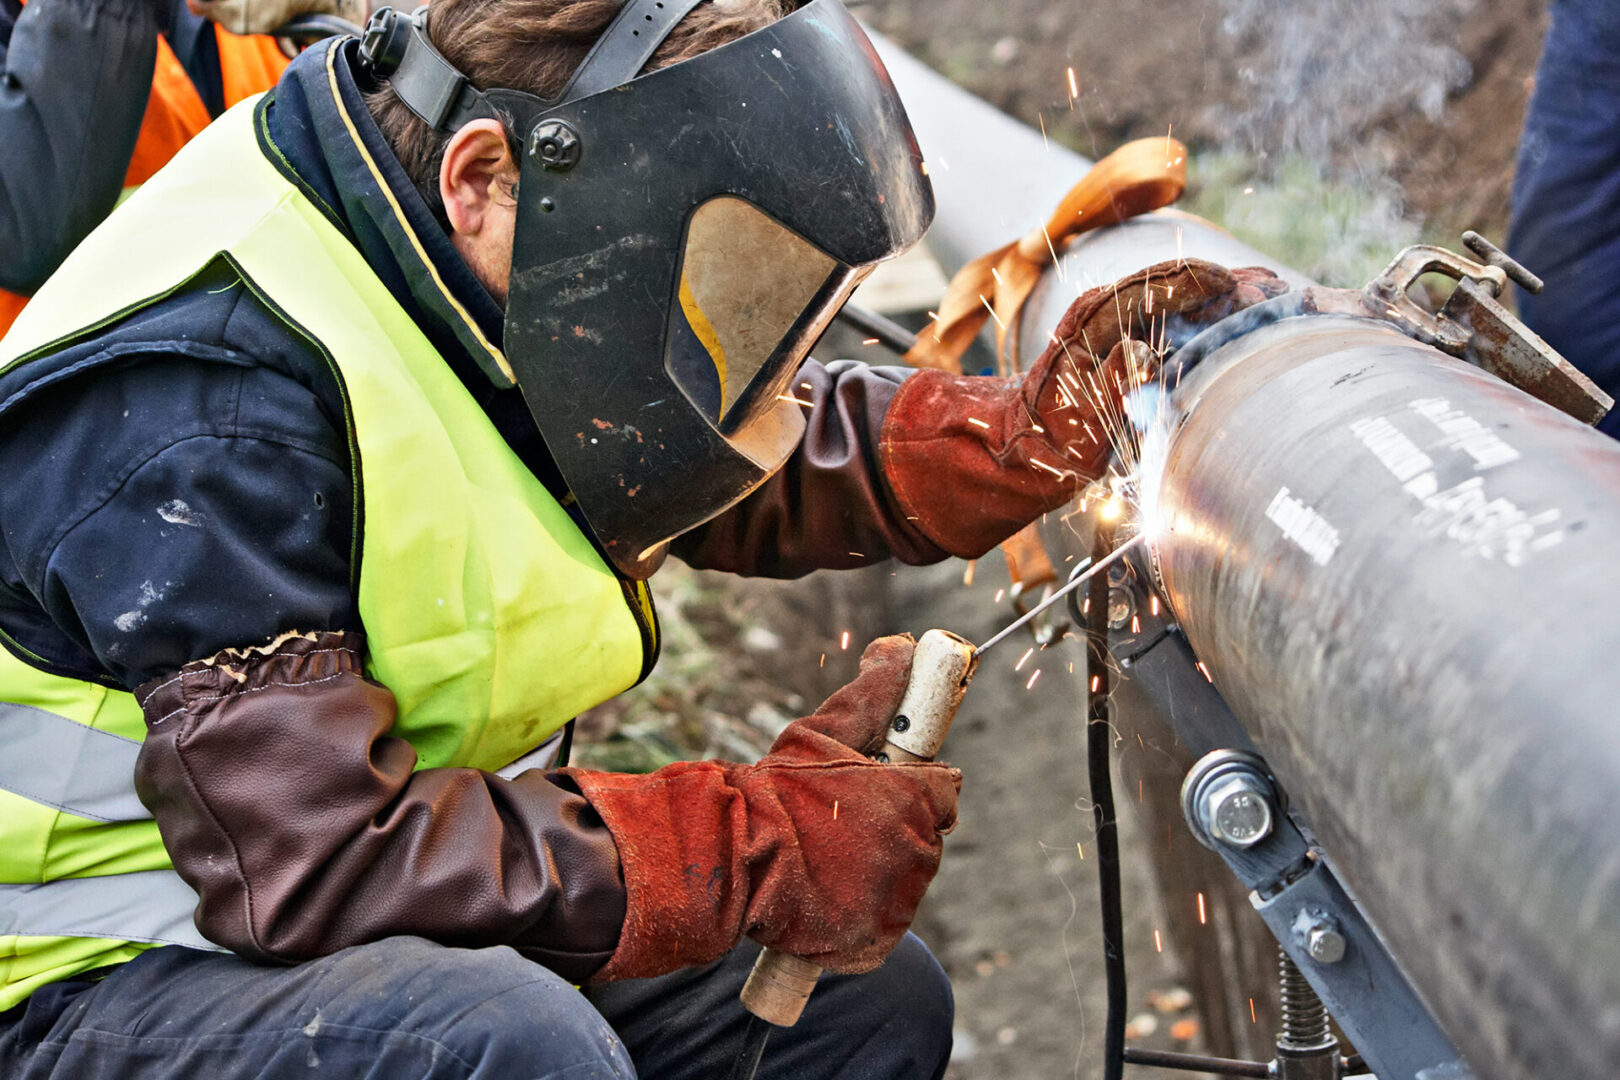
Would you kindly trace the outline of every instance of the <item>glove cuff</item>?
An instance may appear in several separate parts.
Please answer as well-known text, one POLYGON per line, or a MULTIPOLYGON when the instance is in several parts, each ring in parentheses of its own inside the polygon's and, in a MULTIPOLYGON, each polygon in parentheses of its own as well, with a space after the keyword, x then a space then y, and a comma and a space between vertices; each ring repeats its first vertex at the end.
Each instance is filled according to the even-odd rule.
POLYGON ((716 761, 678 763, 647 775, 614 774, 575 769, 560 770, 571 778, 605 824, 617 846, 626 892, 626 914, 617 949, 591 982, 650 977, 718 959, 740 940, 748 896, 734 884, 747 879, 739 874, 745 838, 742 834, 746 817, 742 796, 732 782, 732 774, 743 767, 716 761))
POLYGON ((1091 477, 1076 471, 1077 462, 1065 458, 1036 431, 1021 393, 1021 380, 955 375, 933 370, 917 372, 900 385, 886 413, 878 448, 884 479, 907 517, 931 542, 958 558, 977 558, 1033 520, 1077 496, 1091 477))

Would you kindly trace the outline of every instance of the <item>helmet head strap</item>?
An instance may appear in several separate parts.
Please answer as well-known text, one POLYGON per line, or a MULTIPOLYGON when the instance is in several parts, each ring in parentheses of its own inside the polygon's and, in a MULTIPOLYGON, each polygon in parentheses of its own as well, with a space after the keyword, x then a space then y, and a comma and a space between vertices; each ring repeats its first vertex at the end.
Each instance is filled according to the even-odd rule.
MULTIPOLYGON (((430 6, 425 4, 408 15, 388 7, 378 8, 369 22, 359 48, 359 67, 375 84, 387 80, 401 101, 433 130, 450 133, 476 118, 501 118, 485 92, 478 89, 434 47, 426 32, 430 6)), ((702 0, 628 0, 605 31, 599 37, 557 98, 545 103, 553 108, 621 85, 636 77, 677 24, 702 0)))

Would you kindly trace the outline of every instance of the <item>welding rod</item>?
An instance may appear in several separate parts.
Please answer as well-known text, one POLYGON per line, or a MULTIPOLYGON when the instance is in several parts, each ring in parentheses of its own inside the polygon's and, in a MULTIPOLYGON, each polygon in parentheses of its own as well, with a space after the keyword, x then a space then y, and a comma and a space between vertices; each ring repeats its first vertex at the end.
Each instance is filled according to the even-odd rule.
POLYGON ((1067 583, 1037 605, 975 648, 972 655, 975 660, 1045 610, 1090 579, 1096 574, 1120 559, 1128 551, 1145 540, 1146 533, 1141 533, 1120 545, 1093 566, 1089 558, 1078 565, 1067 583))

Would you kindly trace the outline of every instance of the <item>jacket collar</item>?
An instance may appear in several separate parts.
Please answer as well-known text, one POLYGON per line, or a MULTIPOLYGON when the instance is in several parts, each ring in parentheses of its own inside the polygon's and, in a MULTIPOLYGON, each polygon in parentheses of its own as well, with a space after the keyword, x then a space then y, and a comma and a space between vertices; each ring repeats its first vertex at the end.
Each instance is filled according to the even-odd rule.
POLYGON ((396 159, 368 111, 352 71, 357 41, 334 37, 305 50, 292 63, 263 105, 259 129, 270 158, 347 236, 479 402, 487 407, 515 382, 500 345, 504 313, 461 258, 396 159))

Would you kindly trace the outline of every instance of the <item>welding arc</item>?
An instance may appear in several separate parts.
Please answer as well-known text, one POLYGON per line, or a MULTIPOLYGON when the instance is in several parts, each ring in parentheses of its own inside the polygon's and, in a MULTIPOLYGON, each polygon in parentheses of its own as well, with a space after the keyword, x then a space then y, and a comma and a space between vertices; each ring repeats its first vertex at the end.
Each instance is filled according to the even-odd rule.
POLYGON ((1029 611, 999 631, 989 639, 976 647, 972 655, 975 660, 1041 613, 1091 579, 1098 573, 1123 557, 1125 553, 1145 540, 1146 533, 1142 533, 1120 545, 1092 566, 1089 558, 1078 566, 1067 583, 1029 611))

